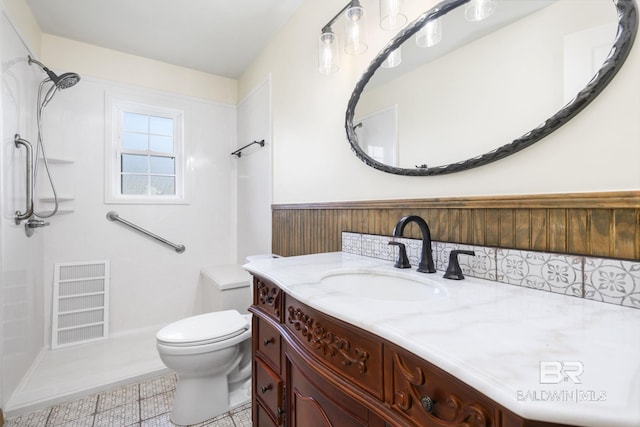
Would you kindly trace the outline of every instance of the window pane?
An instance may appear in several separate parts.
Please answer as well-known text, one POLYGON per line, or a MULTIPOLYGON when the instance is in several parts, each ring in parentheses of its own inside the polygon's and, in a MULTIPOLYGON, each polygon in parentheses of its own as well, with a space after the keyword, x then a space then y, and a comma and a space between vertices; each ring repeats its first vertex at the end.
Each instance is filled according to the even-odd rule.
POLYGON ((127 173, 148 173, 148 156, 136 155, 122 154, 122 167, 121 171, 127 173))
POLYGON ((122 194, 143 195, 148 194, 148 180, 147 176, 133 175, 129 175, 123 174, 122 177, 121 187, 122 194))
POLYGON ((123 146, 125 149, 138 150, 148 150, 148 135, 139 133, 127 132, 123 132, 123 146))
POLYGON ((153 134, 171 136, 173 135, 173 119, 168 118, 151 116, 150 119, 150 131, 149 133, 153 134))
POLYGON ((175 174, 175 159, 171 157, 164 157, 150 156, 150 174, 167 174, 171 175, 175 174))
POLYGON ((157 195, 175 195, 175 177, 157 176, 150 176, 151 185, 150 194, 157 195))
POLYGON ((149 116, 146 115, 127 112, 124 112, 123 121, 123 127, 125 131, 133 131, 147 133, 149 132, 149 128, 148 123, 149 116))
POLYGON ((113 147, 120 153, 118 158, 109 157, 110 168, 116 172, 114 179, 118 179, 118 193, 130 201, 153 203, 153 200, 178 195, 178 189, 182 190, 182 166, 177 162, 183 162, 181 151, 183 142, 181 132, 183 115, 172 110, 134 103, 114 105, 119 113, 115 117, 120 134, 113 141, 113 147))
POLYGON ((173 147, 173 137, 150 135, 150 150, 152 151, 166 153, 173 153, 174 148, 173 147))

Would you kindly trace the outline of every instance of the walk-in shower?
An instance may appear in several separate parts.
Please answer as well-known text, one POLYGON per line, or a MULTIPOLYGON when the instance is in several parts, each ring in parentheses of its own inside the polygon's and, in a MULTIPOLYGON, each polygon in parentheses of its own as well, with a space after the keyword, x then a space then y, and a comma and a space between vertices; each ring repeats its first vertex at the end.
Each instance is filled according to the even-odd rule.
MULTIPOLYGON (((34 188, 37 182, 39 159, 41 157, 47 176, 48 182, 51 188, 53 196, 53 210, 46 212, 38 212, 34 209, 27 221, 25 228, 28 237, 33 234, 34 229, 48 225, 48 223, 41 220, 54 216, 57 212, 59 207, 59 202, 57 192, 50 172, 48 160, 45 149, 42 123, 43 117, 43 110, 49 103, 59 89, 67 89, 77 84, 80 80, 80 76, 76 73, 70 72, 59 75, 56 74, 43 64, 29 56, 28 61, 29 65, 35 64, 43 70, 47 75, 41 82, 38 89, 37 110, 36 121, 37 119, 37 140, 35 154, 31 162, 31 166, 27 162, 27 174, 31 176, 31 180, 27 182, 27 193, 27 204, 33 206, 33 198, 35 198, 35 193, 34 188)), ((28 152, 28 156, 32 155, 28 152)))

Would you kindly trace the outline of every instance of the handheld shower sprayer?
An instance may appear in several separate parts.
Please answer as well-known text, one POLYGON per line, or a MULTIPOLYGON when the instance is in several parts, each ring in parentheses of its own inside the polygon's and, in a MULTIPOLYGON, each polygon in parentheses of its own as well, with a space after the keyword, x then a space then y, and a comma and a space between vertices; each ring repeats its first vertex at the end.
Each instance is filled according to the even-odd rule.
POLYGON ((40 67, 48 76, 49 80, 51 80, 58 89, 64 89, 69 88, 73 86, 79 82, 80 76, 76 73, 70 72, 61 74, 60 76, 57 75, 48 68, 38 61, 34 59, 30 56, 28 56, 28 62, 30 66, 33 62, 40 67))
MULTIPOLYGON (((36 64, 46 73, 48 77, 41 81, 38 91, 38 106, 36 120, 37 118, 38 138, 35 156, 37 160, 41 152, 43 163, 53 195, 53 201, 54 205, 52 210, 47 212, 36 212, 34 209, 33 216, 40 218, 48 218, 53 216, 58 212, 59 202, 55 186, 49 168, 47 157, 45 151, 42 121, 43 110, 48 104, 59 89, 67 89, 77 84, 80 80, 80 76, 76 73, 69 72, 57 75, 43 64, 28 55, 28 61, 29 65, 36 64), (50 82, 52 83, 45 94, 43 91, 45 85, 50 82)), ((33 171, 33 182, 37 182, 38 162, 36 162, 33 171)), ((42 225, 49 225, 43 222, 42 225)))

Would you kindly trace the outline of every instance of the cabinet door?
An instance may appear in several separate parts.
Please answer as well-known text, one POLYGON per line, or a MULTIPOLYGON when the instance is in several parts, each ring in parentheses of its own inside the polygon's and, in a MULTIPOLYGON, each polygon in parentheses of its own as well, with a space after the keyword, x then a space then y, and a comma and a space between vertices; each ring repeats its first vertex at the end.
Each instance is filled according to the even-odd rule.
POLYGON ((287 361, 288 380, 287 387, 287 427, 360 427, 369 425, 368 419, 369 415, 368 410, 362 405, 349 397, 309 368, 297 355, 287 352, 287 361))
POLYGON ((258 402, 254 401, 253 406, 254 404, 254 415, 255 413, 253 425, 256 427, 277 427, 277 425, 270 417, 265 409, 258 402))

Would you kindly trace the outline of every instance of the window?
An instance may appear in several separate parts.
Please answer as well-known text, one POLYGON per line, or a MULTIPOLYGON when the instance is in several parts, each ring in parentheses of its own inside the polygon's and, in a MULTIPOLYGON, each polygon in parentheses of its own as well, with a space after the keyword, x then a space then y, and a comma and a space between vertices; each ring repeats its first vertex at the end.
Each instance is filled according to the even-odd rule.
POLYGON ((114 203, 179 203, 183 202, 182 144, 183 112, 176 110, 128 102, 112 100, 111 117, 112 126, 110 162, 108 166, 106 202, 114 203))

